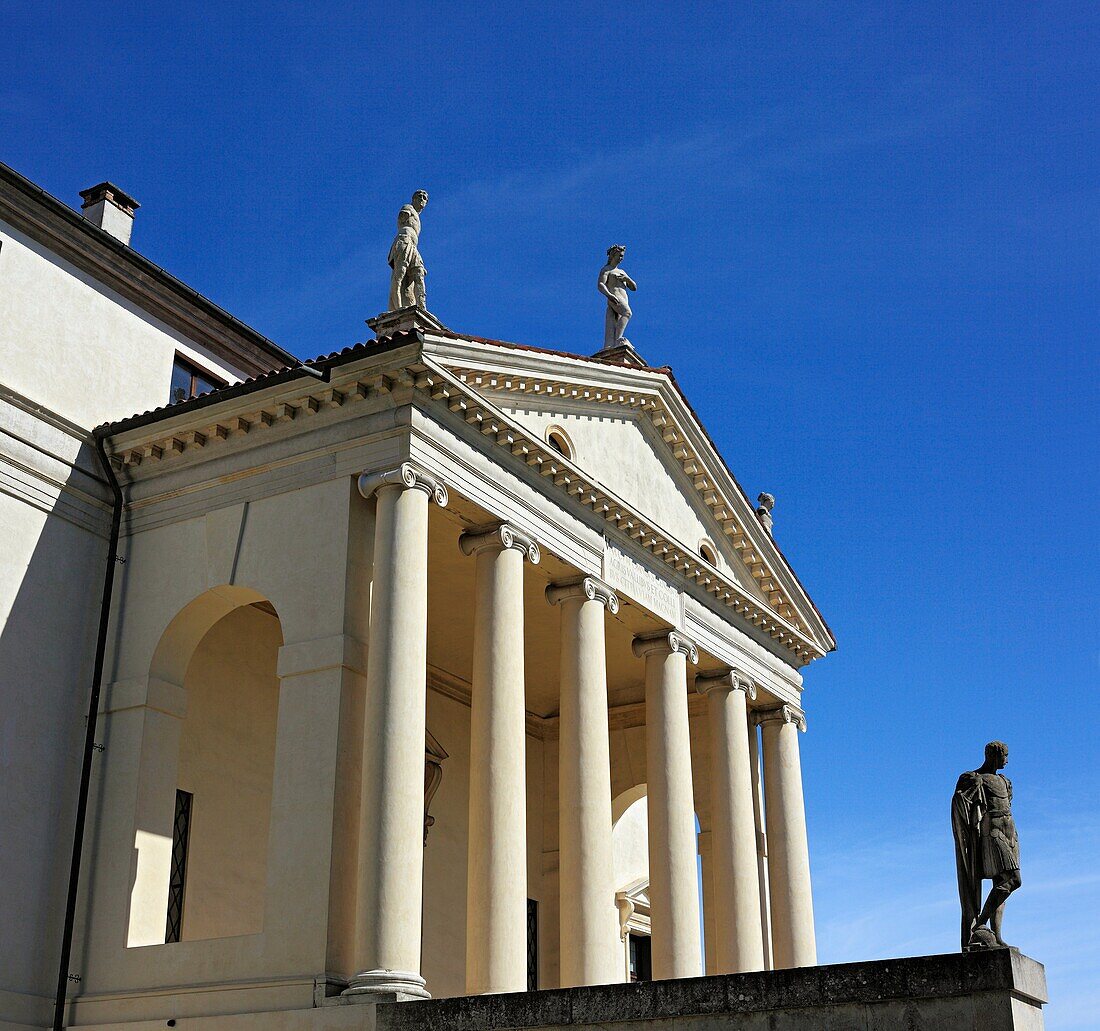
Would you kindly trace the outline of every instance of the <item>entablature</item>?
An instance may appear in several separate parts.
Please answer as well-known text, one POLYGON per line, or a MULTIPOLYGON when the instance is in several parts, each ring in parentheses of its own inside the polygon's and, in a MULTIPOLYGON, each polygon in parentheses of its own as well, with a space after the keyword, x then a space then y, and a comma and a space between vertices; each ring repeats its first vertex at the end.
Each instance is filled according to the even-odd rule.
MULTIPOLYGON (((279 468, 289 470, 309 459, 331 479, 343 450, 348 461, 362 450, 366 437, 388 433, 394 438, 393 458, 423 458, 414 454, 413 411, 422 411, 426 424, 461 426, 463 439, 489 457, 489 466, 509 468, 554 501, 555 507, 595 528, 688 597, 781 655, 784 662, 796 668, 824 654, 833 643, 810 630, 781 592, 765 590, 766 603, 630 506, 495 405, 488 395, 494 388, 470 369, 445 368, 419 335, 382 349, 362 349, 324 364, 326 382, 309 375, 280 375, 270 388, 258 382, 253 390, 229 390, 224 400, 193 407, 117 433, 109 440, 115 466, 130 489, 132 503, 149 507, 172 497, 279 468), (250 464, 244 453, 276 439, 284 442, 277 458, 250 464), (206 475, 198 468, 218 454, 240 454, 231 469, 206 475), (325 427, 326 432, 304 449, 298 437, 325 427), (363 417, 390 413, 364 433, 363 417)), ((761 560, 747 565, 764 589, 774 575, 761 557, 766 532, 758 525, 749 533, 753 512, 741 490, 721 490, 713 459, 680 427, 679 396, 662 373, 609 366, 621 388, 593 387, 589 391, 599 403, 635 406, 653 421, 675 458, 688 466, 695 460, 696 490, 746 554, 761 560)), ((474 502, 490 474, 485 469, 468 472, 474 502)), ((514 381, 505 377, 497 381, 502 390, 550 383, 549 378, 514 381)), ((603 569, 579 565, 583 573, 602 575, 603 569)), ((592 552, 586 541, 579 550, 592 552)))

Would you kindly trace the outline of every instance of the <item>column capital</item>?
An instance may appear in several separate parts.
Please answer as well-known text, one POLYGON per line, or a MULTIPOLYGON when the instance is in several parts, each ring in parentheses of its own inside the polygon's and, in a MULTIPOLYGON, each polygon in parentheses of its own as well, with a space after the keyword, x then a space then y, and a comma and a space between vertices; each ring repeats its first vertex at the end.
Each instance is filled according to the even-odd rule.
POLYGON ((459 539, 459 546, 465 555, 475 555, 489 549, 501 551, 509 549, 519 550, 533 564, 538 564, 541 557, 539 545, 535 539, 512 525, 504 522, 485 526, 472 528, 462 533, 459 539))
POLYGON ((705 696, 713 691, 727 692, 737 690, 743 691, 746 695, 748 700, 755 700, 757 693, 756 685, 747 674, 736 668, 728 668, 723 670, 707 671, 699 671, 695 678, 695 686, 698 693, 705 696))
POLYGON ((404 462, 395 469, 361 474, 358 479, 358 489, 362 496, 368 499, 384 486, 394 485, 399 487, 423 490, 441 507, 446 507, 449 501, 447 487, 442 480, 428 473, 418 466, 410 462, 404 462))
POLYGON ((698 662, 698 652, 695 644, 678 631, 663 630, 656 633, 635 636, 632 645, 634 655, 640 658, 654 653, 667 655, 679 653, 685 655, 691 663, 698 662))
POLYGON ((780 721, 787 724, 794 724, 805 733, 807 724, 804 712, 798 707, 785 703, 777 708, 758 711, 752 714, 756 725, 763 725, 770 722, 780 721))
POLYGON ((553 583, 548 586, 545 593, 549 604, 554 605, 573 598, 600 601, 612 615, 618 612, 619 602, 617 595, 608 585, 593 577, 586 576, 553 583))

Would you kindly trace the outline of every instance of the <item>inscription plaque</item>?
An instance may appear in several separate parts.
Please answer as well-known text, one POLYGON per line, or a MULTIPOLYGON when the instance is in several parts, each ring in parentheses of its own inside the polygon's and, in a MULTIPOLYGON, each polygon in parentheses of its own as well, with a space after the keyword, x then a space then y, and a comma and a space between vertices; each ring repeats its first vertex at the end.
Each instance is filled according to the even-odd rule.
POLYGON ((604 581, 618 593, 624 595, 665 621, 675 629, 683 629, 683 603, 681 593, 642 565, 609 542, 605 542, 602 573, 604 581))

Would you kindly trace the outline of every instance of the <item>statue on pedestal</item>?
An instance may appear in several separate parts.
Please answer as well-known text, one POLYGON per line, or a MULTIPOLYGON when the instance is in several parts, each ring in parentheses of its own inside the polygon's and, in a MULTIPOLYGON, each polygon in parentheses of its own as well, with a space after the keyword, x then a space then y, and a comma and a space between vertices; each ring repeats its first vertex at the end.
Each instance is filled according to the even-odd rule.
POLYGON ((625 255, 625 245, 614 245, 607 250, 608 262, 600 271, 598 282, 598 289, 607 299, 607 308, 605 320, 605 335, 603 349, 607 351, 617 347, 631 347, 624 335, 625 329, 632 315, 628 299, 627 290, 636 291, 636 284, 625 271, 618 267, 625 255))
POLYGON ((392 270, 389 304, 390 312, 415 304, 426 311, 425 267, 418 249, 419 232, 421 228, 420 215, 429 200, 425 190, 417 190, 413 195, 410 203, 401 208, 398 215, 398 232, 391 246, 387 260, 392 270))
POLYGON ((1021 884, 1018 837, 1011 811, 1012 782, 999 772, 1008 762, 1008 747, 1003 742, 993 741, 985 746, 985 762, 977 770, 963 773, 958 780, 952 800, 952 826, 955 843, 959 892, 962 910, 961 941, 963 951, 995 947, 1008 947, 1000 935, 1005 901, 1021 884), (991 879, 993 883, 983 907, 981 897, 982 879, 991 879))

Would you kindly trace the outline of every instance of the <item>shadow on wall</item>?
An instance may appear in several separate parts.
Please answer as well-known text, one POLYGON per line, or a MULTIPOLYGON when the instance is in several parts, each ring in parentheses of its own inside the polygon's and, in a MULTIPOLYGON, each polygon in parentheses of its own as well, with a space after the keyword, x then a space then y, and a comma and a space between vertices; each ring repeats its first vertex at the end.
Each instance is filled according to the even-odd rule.
MULTIPOLYGON (((110 492, 100 476, 94 446, 16 411, 16 427, 25 433, 5 436, 2 446, 18 452, 26 444, 25 465, 41 475, 25 474, 14 463, 0 474, 0 524, 5 528, 0 562, 0 827, 3 828, 4 846, 0 849, 0 990, 40 997, 42 1017, 34 1023, 49 1024, 55 992, 89 693, 110 524, 110 492), (29 439, 43 433, 45 448, 29 439), (63 482, 60 492, 48 481, 63 482)), ((0 1023, 8 1018, 0 1001, 0 1023)), ((28 1001, 37 1014, 39 999, 28 1001)))

